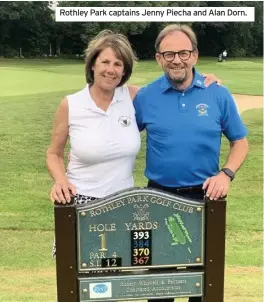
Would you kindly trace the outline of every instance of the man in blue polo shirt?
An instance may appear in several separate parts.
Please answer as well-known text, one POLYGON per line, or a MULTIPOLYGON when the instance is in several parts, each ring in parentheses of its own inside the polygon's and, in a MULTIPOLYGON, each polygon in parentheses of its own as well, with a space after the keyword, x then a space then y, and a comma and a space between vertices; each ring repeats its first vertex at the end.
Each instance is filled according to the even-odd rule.
MULTIPOLYGON (((164 71, 164 75, 140 90, 134 101, 138 126, 141 131, 145 129, 147 136, 147 147, 145 176, 149 179, 148 186, 179 194, 185 197, 203 199, 205 189, 207 197, 215 200, 226 195, 228 191, 230 182, 234 177, 236 172, 244 161, 248 152, 248 144, 246 138, 247 131, 241 119, 231 94, 225 87, 215 84, 205 87, 203 83, 204 79, 194 68, 198 58, 197 39, 191 28, 185 25, 176 24, 168 26, 161 31, 156 40, 155 44, 157 61, 164 71), (222 133, 230 142, 230 152, 226 162, 223 167, 219 170, 219 159, 222 133)), ((173 301, 173 299, 163 299, 154 301, 173 301)), ((195 298, 189 298, 192 302, 201 300, 195 298)))

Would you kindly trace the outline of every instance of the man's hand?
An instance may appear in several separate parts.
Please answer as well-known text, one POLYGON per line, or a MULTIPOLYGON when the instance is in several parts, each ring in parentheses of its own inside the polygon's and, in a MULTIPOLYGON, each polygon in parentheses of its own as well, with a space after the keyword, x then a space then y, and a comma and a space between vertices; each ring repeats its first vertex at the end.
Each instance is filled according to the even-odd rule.
POLYGON ((210 86, 212 83, 217 82, 215 83, 219 86, 221 86, 222 82, 222 80, 217 78, 214 74, 201 74, 205 77, 204 84, 206 87, 210 86))
POLYGON ((56 182, 52 187, 50 195, 50 197, 52 201, 53 202, 58 201, 56 202, 66 204, 66 202, 70 203, 71 199, 71 195, 76 195, 76 189, 74 185, 67 181, 59 181, 61 182, 56 182))
POLYGON ((229 189, 229 185, 231 181, 230 179, 225 173, 221 172, 217 175, 206 179, 206 180, 203 185, 203 187, 202 189, 207 191, 205 196, 211 200, 216 200, 227 195, 228 189, 229 189))

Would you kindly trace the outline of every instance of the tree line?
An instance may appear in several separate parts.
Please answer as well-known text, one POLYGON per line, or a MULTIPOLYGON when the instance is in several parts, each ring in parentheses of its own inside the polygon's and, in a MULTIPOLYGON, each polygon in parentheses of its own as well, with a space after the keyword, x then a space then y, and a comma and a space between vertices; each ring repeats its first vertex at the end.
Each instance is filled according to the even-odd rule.
MULTIPOLYGON (((108 29, 127 35, 139 59, 149 59, 154 57, 154 42, 159 31, 169 23, 159 22, 55 22, 55 12, 51 6, 52 2, 7 1, 9 2, 0 2, 0 57, 17 57, 60 56, 75 57, 83 54, 89 40, 101 30, 108 29)), ((113 2, 103 1, 59 1, 57 6, 74 7, 132 7, 136 6, 149 7, 241 7, 255 7, 255 22, 199 22, 189 23, 197 34, 199 52, 201 56, 216 56, 226 48, 230 56, 238 57, 249 56, 263 56, 263 2, 237 1, 232 2, 214 1, 168 1, 158 2, 144 1, 140 2, 132 1, 128 2, 124 1, 113 2)))

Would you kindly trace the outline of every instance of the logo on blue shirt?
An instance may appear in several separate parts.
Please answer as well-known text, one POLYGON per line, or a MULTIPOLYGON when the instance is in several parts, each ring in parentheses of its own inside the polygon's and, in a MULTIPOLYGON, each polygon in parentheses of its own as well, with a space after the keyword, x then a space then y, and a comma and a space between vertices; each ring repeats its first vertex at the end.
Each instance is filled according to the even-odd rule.
POLYGON ((200 103, 202 104, 198 104, 196 107, 196 108, 198 112, 198 116, 208 116, 208 110, 209 106, 206 104, 200 103))

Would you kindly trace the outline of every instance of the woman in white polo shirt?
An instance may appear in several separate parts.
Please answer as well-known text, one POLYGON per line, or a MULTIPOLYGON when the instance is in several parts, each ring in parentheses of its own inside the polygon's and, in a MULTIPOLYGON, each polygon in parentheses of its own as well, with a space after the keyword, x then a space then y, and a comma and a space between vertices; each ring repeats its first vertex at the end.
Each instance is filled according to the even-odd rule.
MULTIPOLYGON (((89 44, 86 50, 85 63, 86 80, 87 84, 84 89, 63 99, 56 113, 54 127, 50 146, 47 151, 47 166, 55 183, 51 191, 51 199, 60 203, 70 202, 70 195, 75 195, 75 203, 84 203, 94 199, 101 198, 121 190, 133 187, 134 183, 132 174, 137 154, 140 148, 140 135, 137 127, 134 108, 132 102, 139 88, 135 86, 125 85, 131 75, 134 63, 136 59, 130 44, 125 36, 106 30, 97 35, 89 44), (67 169, 64 164, 64 151, 68 136, 70 141, 70 154, 67 169)), ((217 79, 212 75, 206 79, 212 83, 217 79)))
POLYGON ((56 114, 51 144, 47 152, 47 166, 55 182, 50 197, 58 202, 66 203, 70 201, 70 193, 75 195, 75 203, 81 203, 108 195, 120 190, 132 187, 134 183, 132 174, 136 156, 140 148, 140 135, 137 127, 134 108, 132 102, 138 88, 124 85, 131 75, 135 58, 130 44, 125 36, 107 31, 103 31, 90 42, 86 51, 86 62, 85 67, 87 84, 84 89, 63 99, 56 114), (64 149, 68 136, 70 140, 70 155, 67 169, 65 174, 64 159, 64 149))

